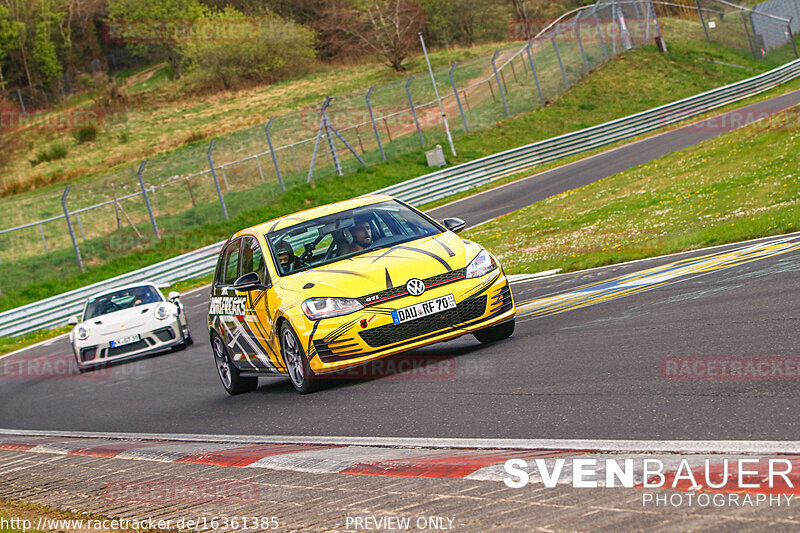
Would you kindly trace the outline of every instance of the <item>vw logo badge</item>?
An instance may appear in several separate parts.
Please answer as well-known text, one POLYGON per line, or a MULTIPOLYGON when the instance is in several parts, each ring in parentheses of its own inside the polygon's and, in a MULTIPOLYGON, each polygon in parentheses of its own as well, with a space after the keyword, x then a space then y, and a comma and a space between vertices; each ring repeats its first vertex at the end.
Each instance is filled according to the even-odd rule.
POLYGON ((424 293, 426 287, 425 286, 424 282, 416 278, 412 278, 407 282, 406 287, 408 293, 414 296, 419 296, 424 293))

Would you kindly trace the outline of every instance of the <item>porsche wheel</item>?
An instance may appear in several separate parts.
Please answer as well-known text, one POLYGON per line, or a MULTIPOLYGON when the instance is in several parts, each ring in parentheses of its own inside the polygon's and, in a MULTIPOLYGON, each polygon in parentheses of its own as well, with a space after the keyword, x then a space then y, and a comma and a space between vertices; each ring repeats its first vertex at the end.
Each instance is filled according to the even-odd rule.
POLYGON ((474 333, 475 338, 480 342, 484 344, 492 343, 502 340, 511 336, 515 329, 515 319, 493 326, 479 330, 474 333))
POLYGON ((309 365, 307 357, 297 336, 288 322, 283 322, 280 333, 281 352, 290 380, 296 391, 303 395, 314 391, 319 387, 319 381, 314 374, 309 365))
POLYGON ((239 371, 235 366, 224 343, 219 335, 215 333, 212 336, 212 347, 217 371, 223 386, 229 395, 237 395, 245 392, 249 392, 256 389, 258 384, 258 377, 241 377, 239 371))

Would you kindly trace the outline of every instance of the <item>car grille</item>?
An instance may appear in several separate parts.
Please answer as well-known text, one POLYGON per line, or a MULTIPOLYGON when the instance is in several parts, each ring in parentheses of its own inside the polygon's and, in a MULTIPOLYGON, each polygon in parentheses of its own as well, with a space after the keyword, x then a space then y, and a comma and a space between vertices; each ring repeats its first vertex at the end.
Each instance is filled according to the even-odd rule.
POLYGON ((155 336, 162 342, 167 342, 175 338, 174 332, 173 332, 172 328, 166 327, 168 328, 162 328, 154 331, 155 336))
POLYGON ((479 318, 486 312, 487 299, 486 294, 478 297, 469 299, 460 303, 456 308, 403 323, 386 325, 367 330, 359 333, 362 339, 371 347, 380 347, 400 342, 450 327, 479 318))
MULTIPOLYGON (((363 305, 367 306, 397 298, 407 294, 405 283, 403 285, 361 297, 357 300, 363 305)), ((425 282, 426 289, 429 288, 464 279, 466 272, 466 268, 462 268, 427 278, 421 281, 425 282)))
POLYGON ((97 350, 97 346, 90 346, 92 347, 87 347, 80 350, 80 358, 82 362, 88 362, 94 360, 96 355, 97 350))
POLYGON ((498 314, 503 313, 509 310, 513 307, 513 302, 510 287, 507 283, 498 293, 492 296, 489 306, 489 310, 490 314, 498 314))
POLYGON ((147 348, 149 345, 145 340, 141 340, 134 343, 132 343, 121 346, 106 349, 105 357, 113 357, 119 355, 136 351, 147 348))
POLYGON ((318 355, 322 361, 327 363, 361 356, 365 355, 353 338, 346 338, 328 342, 321 340, 314 340, 313 343, 318 355))

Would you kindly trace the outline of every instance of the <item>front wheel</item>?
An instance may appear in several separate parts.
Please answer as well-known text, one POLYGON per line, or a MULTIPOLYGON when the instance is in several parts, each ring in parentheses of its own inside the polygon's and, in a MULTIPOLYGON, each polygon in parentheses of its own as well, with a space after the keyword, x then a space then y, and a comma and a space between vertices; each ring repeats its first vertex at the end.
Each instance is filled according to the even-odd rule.
POLYGON ((484 344, 492 343, 502 340, 511 336, 515 329, 515 319, 511 320, 494 326, 492 326, 476 331, 474 334, 475 338, 480 342, 484 344))
POLYGON ((280 339, 282 356, 289 376, 292 384, 298 393, 303 394, 311 393, 318 389, 320 383, 309 366, 308 360, 297 336, 291 326, 287 321, 282 323, 280 333, 280 339))
POLYGON ((219 335, 213 332, 212 337, 212 349, 214 353, 215 364, 222 384, 226 391, 231 395, 235 395, 256 390, 258 383, 258 377, 241 377, 239 371, 234 365, 227 348, 219 335))

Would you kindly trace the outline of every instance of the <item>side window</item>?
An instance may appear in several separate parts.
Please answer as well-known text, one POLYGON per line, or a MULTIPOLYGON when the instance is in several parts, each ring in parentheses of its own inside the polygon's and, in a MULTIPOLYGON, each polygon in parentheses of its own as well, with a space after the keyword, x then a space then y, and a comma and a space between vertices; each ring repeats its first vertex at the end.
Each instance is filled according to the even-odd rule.
POLYGON ((257 273, 263 284, 267 281, 267 276, 266 272, 264 255, 260 245, 256 239, 252 237, 245 237, 242 250, 242 263, 241 274, 244 275, 251 272, 257 273))
POLYGON ((223 278, 222 283, 226 285, 232 285, 238 277, 238 270, 240 259, 240 254, 239 249, 241 242, 239 239, 230 244, 225 253, 225 256, 223 268, 223 278))

